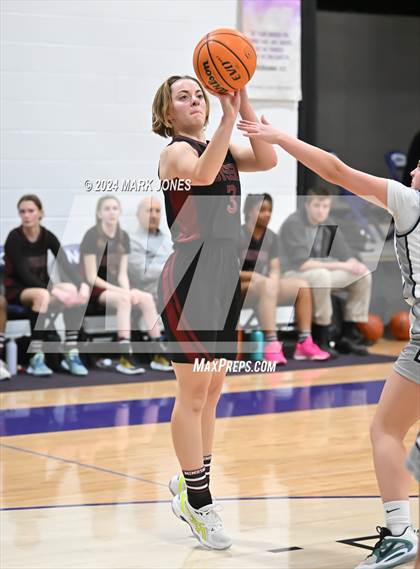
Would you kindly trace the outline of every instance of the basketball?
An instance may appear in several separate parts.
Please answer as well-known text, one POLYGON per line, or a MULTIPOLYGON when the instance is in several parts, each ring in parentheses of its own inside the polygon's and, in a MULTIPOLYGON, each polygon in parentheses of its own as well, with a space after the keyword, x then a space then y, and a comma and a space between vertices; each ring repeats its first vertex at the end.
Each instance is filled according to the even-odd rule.
POLYGON ((198 42, 193 55, 193 66, 198 79, 209 91, 219 94, 231 93, 241 89, 247 84, 253 75, 256 67, 256 51, 250 40, 243 34, 235 29, 225 28, 219 28, 207 34, 198 42))
POLYGON ((384 330, 384 324, 380 317, 374 314, 369 314, 367 322, 363 323, 357 323, 357 327, 367 342, 375 342, 383 336, 384 330))
POLYGON ((389 328, 392 335, 395 339, 400 340, 408 340, 409 338, 410 323, 409 314, 407 311, 401 311, 394 314, 391 319, 389 324, 389 328))

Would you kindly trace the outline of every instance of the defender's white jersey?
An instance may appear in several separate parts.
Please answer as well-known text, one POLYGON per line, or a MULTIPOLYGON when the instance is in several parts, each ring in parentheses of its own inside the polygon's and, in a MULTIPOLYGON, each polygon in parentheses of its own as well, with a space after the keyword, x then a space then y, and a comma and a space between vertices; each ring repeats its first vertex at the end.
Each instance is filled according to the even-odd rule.
POLYGON ((411 307, 411 338, 420 342, 420 191, 405 186, 395 180, 388 180, 388 211, 393 215, 395 222, 395 230, 394 241, 397 258, 401 270, 403 285, 403 297, 411 307))

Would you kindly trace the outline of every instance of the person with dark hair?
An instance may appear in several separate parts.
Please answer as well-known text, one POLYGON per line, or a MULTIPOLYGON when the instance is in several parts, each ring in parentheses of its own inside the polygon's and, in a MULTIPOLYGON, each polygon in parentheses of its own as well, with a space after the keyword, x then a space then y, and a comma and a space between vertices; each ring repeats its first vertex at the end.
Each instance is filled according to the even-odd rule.
POLYGON ((245 300, 244 306, 255 306, 259 322, 265 336, 264 359, 274 361, 280 364, 287 364, 282 347, 277 337, 275 317, 277 305, 289 301, 295 302, 295 311, 298 333, 298 339, 293 358, 301 360, 307 359, 323 361, 330 358, 330 354, 320 349, 314 342, 311 335, 312 306, 311 293, 305 280, 296 278, 281 278, 280 267, 278 236, 267 227, 271 218, 273 203, 270 194, 248 194, 244 204, 245 223, 242 227, 242 235, 240 251, 240 257, 242 264, 242 269, 240 274, 242 295, 245 300))
POLYGON ((32 347, 35 353, 31 358, 27 372, 36 376, 51 375, 52 371, 45 363, 43 343, 46 339, 45 321, 49 311, 55 309, 62 311, 66 329, 65 336, 65 354, 60 366, 74 375, 85 376, 88 372, 80 359, 77 344, 79 330, 75 329, 73 307, 87 302, 89 295, 89 287, 81 278, 77 270, 70 264, 55 235, 40 224, 44 214, 40 198, 32 193, 21 197, 17 205, 22 224, 10 232, 5 242, 5 279, 6 299, 11 304, 19 304, 31 309, 32 347), (52 252, 68 281, 51 284, 48 269, 48 251, 52 252))
POLYGON ((327 181, 342 187, 364 199, 388 210, 395 220, 395 233, 394 240, 397 257, 402 276, 404 298, 410 306, 410 340, 401 352, 385 384, 377 406, 371 427, 371 437, 376 475, 383 503, 386 527, 378 527, 379 539, 370 555, 356 569, 380 569, 403 564, 415 558, 418 545, 418 536, 411 524, 409 495, 411 479, 405 466, 406 454, 404 439, 410 428, 420 420, 420 229, 420 159, 411 173, 411 186, 407 187, 394 180, 389 180, 368 174, 350 167, 333 155, 273 128, 263 116, 261 121, 241 121, 238 128, 253 139, 278 144, 287 152, 327 181))
POLYGON ((258 171, 273 168, 277 161, 276 152, 266 143, 257 143, 245 148, 231 144, 230 140, 238 112, 245 118, 256 119, 245 90, 225 95, 216 95, 221 104, 222 116, 211 141, 206 140, 204 129, 209 118, 209 100, 199 81, 193 77, 176 75, 165 80, 155 94, 152 113, 152 131, 173 140, 160 152, 159 179, 174 182, 176 186, 187 179, 191 184, 188 191, 177 190, 164 192, 166 213, 175 249, 166 262, 159 283, 159 300, 167 338, 178 348, 172 359, 177 381, 177 393, 171 420, 173 443, 183 474, 172 478, 169 488, 173 494, 172 508, 176 516, 189 524, 194 535, 201 543, 212 549, 225 549, 231 546, 231 540, 224 530, 209 488, 210 468, 217 405, 226 373, 222 359, 234 359, 236 355, 228 347, 237 345, 237 323, 240 311, 239 263, 237 253, 237 243, 240 237, 240 188, 239 171, 258 171), (195 368, 194 362, 206 362, 205 370, 195 368))
POLYGON ((5 331, 7 319, 7 303, 6 298, 2 295, 0 295, 0 381, 10 379, 11 375, 4 360, 5 360, 4 354, 5 350, 5 331))
POLYGON ((130 252, 130 242, 128 234, 120 227, 119 220, 121 213, 121 206, 119 200, 114 196, 103 196, 98 200, 96 208, 96 224, 85 233, 80 247, 82 271, 92 288, 91 302, 114 308, 117 314, 117 326, 118 340, 122 354, 115 369, 120 373, 129 375, 144 373, 145 370, 134 361, 131 344, 131 311, 134 306, 141 310, 148 334, 153 341, 160 341, 160 334, 158 316, 152 294, 131 287, 128 275, 128 256, 130 252))
POLYGON ((344 308, 343 332, 336 342, 336 347, 340 352, 367 355, 367 349, 362 343, 362 338, 357 328, 357 322, 367 322, 371 295, 372 278, 367 267, 355 258, 342 232, 330 214, 331 206, 331 195, 327 189, 322 187, 308 192, 305 206, 288 217, 281 226, 279 233, 282 265, 286 277, 301 278, 308 282, 311 288, 314 309, 312 329, 315 341, 325 350, 334 353, 329 344, 330 325, 332 321, 333 309, 331 294, 334 290, 346 291, 347 295, 344 308))

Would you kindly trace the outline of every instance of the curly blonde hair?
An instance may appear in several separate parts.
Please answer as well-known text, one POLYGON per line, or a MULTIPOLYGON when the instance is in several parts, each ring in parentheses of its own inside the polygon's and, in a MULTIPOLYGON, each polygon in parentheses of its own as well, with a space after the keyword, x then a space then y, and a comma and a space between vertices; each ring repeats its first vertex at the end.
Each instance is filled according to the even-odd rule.
POLYGON ((203 92, 204 99, 206 103, 206 115, 204 127, 207 125, 209 116, 209 101, 207 95, 199 81, 195 78, 187 75, 181 76, 175 75, 170 77, 160 86, 155 95, 152 107, 152 131, 157 134, 165 138, 174 136, 173 128, 168 119, 168 113, 172 100, 171 86, 177 81, 183 79, 189 79, 195 81, 203 92))

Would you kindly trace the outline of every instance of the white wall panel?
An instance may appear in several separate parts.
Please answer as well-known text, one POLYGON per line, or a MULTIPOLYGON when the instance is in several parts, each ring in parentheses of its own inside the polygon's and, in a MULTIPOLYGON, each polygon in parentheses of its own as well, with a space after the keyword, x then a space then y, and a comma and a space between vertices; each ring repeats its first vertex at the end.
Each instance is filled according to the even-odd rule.
MULTIPOLYGON (((159 152, 169 142, 151 133, 151 106, 155 90, 168 75, 193 73, 191 57, 195 44, 203 34, 217 27, 236 27, 237 0, 135 0, 131 1, 119 0, 6 0, 1 3, 2 44, 1 49, 1 237, 3 243, 9 230, 17 225, 16 202, 23 193, 36 192, 44 203, 46 213, 44 224, 66 243, 76 243, 93 223, 95 204, 100 193, 87 193, 83 185, 86 179, 117 179, 121 185, 123 179, 156 178, 159 152)), ((269 172, 242 175, 243 193, 267 191, 273 195, 275 207, 272 228, 277 229, 280 222, 295 206, 296 168, 294 161, 282 153, 277 168, 269 172)), ((292 133, 297 133, 297 105, 265 102, 256 105, 258 113, 264 112, 272 121, 292 133)), ((122 223, 128 230, 135 227, 134 215, 141 193, 119 194, 124 212, 122 223)), ((208 132, 209 137, 217 126, 220 115, 219 102, 212 98, 212 117, 208 132)), ((235 142, 248 143, 236 133, 235 142)))

